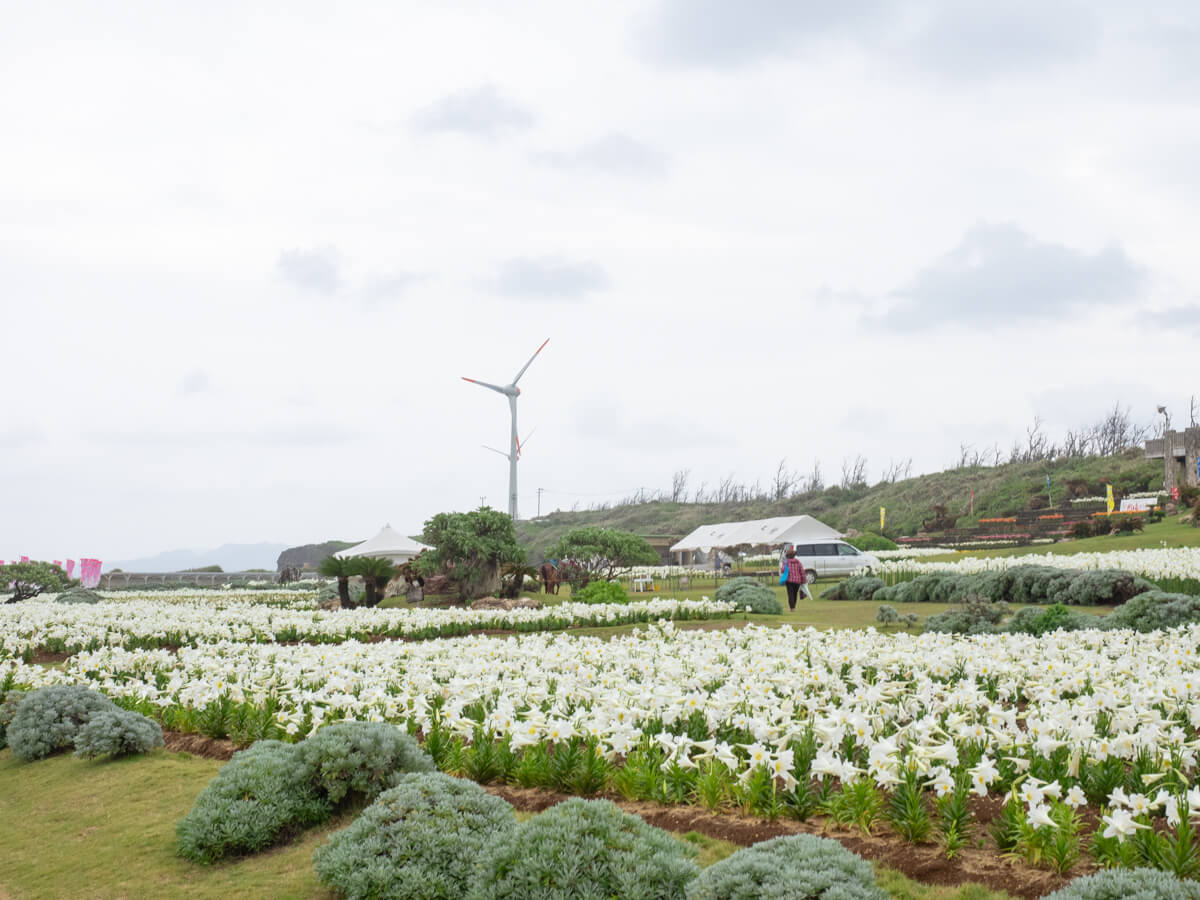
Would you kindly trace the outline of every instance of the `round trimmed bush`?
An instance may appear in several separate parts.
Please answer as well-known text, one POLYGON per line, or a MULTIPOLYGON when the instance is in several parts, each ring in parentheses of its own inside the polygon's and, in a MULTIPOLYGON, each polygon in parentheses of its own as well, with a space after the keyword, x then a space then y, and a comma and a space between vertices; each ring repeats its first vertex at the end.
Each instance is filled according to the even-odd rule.
POLYGON ((78 731, 94 714, 116 709, 115 705, 105 696, 88 688, 75 685, 55 685, 36 690, 25 695, 21 700, 6 731, 6 737, 15 757, 25 761, 42 759, 58 751, 72 747, 78 731))
POLYGON ((79 730, 74 739, 75 755, 88 758, 141 754, 164 744, 161 726, 140 713, 114 708, 94 713, 79 730))
POLYGON ((94 604, 100 602, 103 598, 97 593, 91 590, 79 586, 75 586, 59 594, 55 597, 55 601, 59 603, 79 603, 94 604))
POLYGON ((741 850, 704 870, 687 889, 687 900, 856 900, 886 900, 887 894, 876 886, 874 871, 870 864, 835 841, 806 834, 777 837, 741 850))
POLYGON ((404 775, 396 786, 382 793, 350 826, 331 835, 327 843, 316 850, 313 861, 319 879, 347 898, 413 898, 419 900, 462 897, 476 879, 493 842, 503 838, 517 827, 511 805, 475 784, 439 773, 404 775))
POLYGON ((325 795, 332 804, 339 804, 350 791, 372 799, 406 773, 434 771, 436 767, 431 757, 422 751, 413 737, 392 724, 349 721, 326 725, 293 748, 295 760, 313 786, 325 795))
POLYGON ((331 804, 307 779, 295 756, 295 746, 265 739, 232 757, 198 796, 189 814, 177 823, 176 830, 180 855, 197 862, 210 863, 231 855, 254 853, 280 841, 304 828, 324 821, 331 813, 331 804))
POLYGON ((877 591, 885 587, 884 581, 876 577, 863 575, 849 577, 824 594, 822 599, 833 600, 871 601, 877 591))
POLYGON ((1180 879, 1169 873, 1153 869, 1108 869, 1074 880, 1059 890, 1043 896, 1042 900, 1200 900, 1200 882, 1180 879))
POLYGON ((1127 628, 1143 632, 1180 626, 1200 621, 1200 597, 1185 594, 1171 593, 1154 590, 1134 596, 1102 620, 1102 628, 1127 628))
POLYGON ((590 582, 578 592, 572 592, 572 601, 593 604, 627 604, 629 600, 628 595, 624 587, 618 583, 599 580, 590 582))
POLYGON ((628 900, 670 900, 684 897, 685 888, 699 870, 689 857, 695 851, 666 833, 619 809, 609 801, 573 799, 555 806, 521 824, 494 845, 491 854, 469 897, 473 900, 495 900, 501 898, 540 898, 544 900, 566 900, 619 897, 628 900))
POLYGON ((752 612, 762 614, 782 614, 782 607, 774 591, 750 577, 738 577, 728 581, 720 586, 713 596, 716 601, 734 603, 739 611, 749 606, 752 612))

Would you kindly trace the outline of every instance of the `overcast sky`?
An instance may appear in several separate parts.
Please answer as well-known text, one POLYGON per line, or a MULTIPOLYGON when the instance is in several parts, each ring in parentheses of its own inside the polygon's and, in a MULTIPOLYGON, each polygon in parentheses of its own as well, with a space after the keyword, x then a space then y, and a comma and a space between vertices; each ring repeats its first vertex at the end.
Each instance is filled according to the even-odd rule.
POLYGON ((0 558, 129 557, 236 542, 366 539, 386 522, 411 535, 435 512, 506 505, 507 461, 480 446, 507 447, 506 401, 459 378, 507 382, 546 337, 551 341, 521 381, 520 433, 534 432, 520 463, 521 516, 563 508, 669 486, 674 470, 691 469, 691 483, 768 480, 779 461, 835 479, 843 458, 864 455, 872 482, 891 461, 912 458, 917 472, 953 464, 961 443, 1008 446, 1038 414, 1053 435, 1092 422, 1119 400, 1144 422, 1165 402, 1178 424, 1200 385, 1195 349, 1200 333, 1200 53, 1200 6, 1191 1, 710 0, 382 3, 0 3, 0 285, 2 368, 0 558))

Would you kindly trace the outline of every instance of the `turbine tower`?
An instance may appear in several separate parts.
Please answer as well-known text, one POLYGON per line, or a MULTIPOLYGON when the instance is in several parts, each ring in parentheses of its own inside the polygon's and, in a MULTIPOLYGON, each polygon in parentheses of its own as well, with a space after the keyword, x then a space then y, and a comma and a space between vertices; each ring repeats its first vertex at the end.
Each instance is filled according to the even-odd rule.
POLYGON ((506 455, 509 461, 509 497, 508 512, 513 521, 517 521, 517 466, 520 450, 517 427, 517 399, 520 393, 517 383, 550 339, 546 339, 539 347, 508 385, 501 386, 476 380, 463 376, 464 380, 503 394, 508 398, 511 416, 510 449, 506 455))

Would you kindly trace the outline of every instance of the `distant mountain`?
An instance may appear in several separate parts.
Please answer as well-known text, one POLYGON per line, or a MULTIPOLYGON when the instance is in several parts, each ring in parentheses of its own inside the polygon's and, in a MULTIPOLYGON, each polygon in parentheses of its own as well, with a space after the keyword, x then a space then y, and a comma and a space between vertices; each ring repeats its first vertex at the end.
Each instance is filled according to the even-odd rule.
POLYGON ((285 566, 290 566, 302 570, 314 570, 326 557, 355 545, 362 541, 350 542, 332 540, 319 544, 312 544, 286 549, 278 556, 277 564, 279 571, 285 566))
POLYGON ((105 561, 103 570, 107 572, 117 567, 127 572, 175 572, 219 564, 224 572, 237 572, 263 568, 273 573, 276 569, 276 559, 287 547, 286 543, 263 543, 254 544, 227 544, 212 550, 201 551, 189 550, 166 551, 147 558, 128 560, 105 561))

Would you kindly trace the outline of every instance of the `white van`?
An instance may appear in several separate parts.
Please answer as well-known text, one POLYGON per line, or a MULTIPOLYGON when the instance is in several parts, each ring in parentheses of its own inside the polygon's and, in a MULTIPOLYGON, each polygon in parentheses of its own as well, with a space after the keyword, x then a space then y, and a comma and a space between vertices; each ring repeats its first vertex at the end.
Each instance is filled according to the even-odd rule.
POLYGON ((806 570, 808 583, 813 583, 818 577, 837 577, 846 576, 861 568, 871 571, 878 568, 880 564, 879 560, 869 553, 861 551, 844 541, 833 540, 795 544, 796 555, 806 570))

